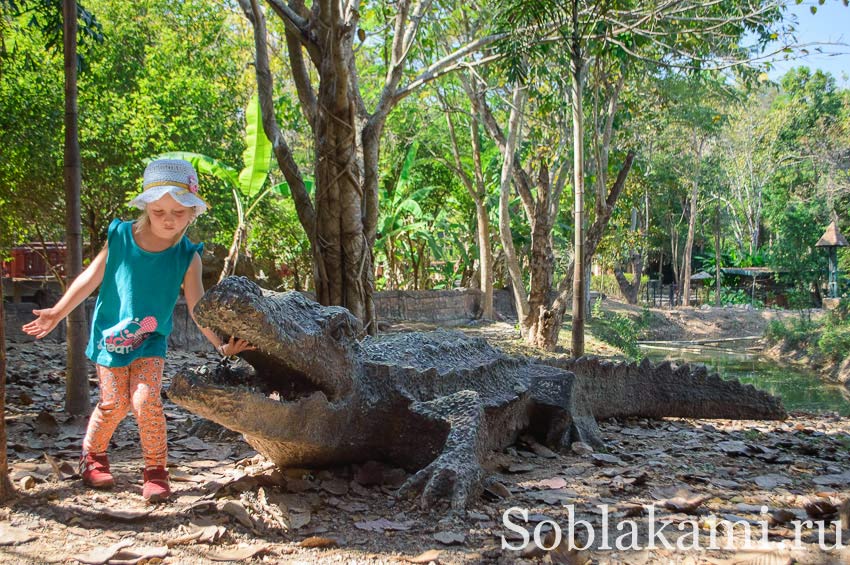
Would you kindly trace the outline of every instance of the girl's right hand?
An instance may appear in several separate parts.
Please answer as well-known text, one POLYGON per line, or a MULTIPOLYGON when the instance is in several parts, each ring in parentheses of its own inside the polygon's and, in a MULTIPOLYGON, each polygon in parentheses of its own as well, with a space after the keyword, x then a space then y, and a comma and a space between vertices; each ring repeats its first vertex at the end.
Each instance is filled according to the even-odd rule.
POLYGON ((50 333, 62 319, 59 312, 54 308, 46 308, 48 309, 33 310, 33 314, 38 317, 21 328, 25 333, 40 339, 44 337, 50 333))

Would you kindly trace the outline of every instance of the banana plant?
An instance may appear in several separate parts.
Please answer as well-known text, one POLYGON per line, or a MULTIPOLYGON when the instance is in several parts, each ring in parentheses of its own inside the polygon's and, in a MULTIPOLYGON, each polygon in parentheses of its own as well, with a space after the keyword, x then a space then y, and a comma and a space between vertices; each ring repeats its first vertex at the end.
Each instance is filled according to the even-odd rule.
POLYGON ((220 179, 228 185, 232 192, 237 213, 237 226, 219 280, 234 273, 238 261, 240 249, 247 244, 248 234, 248 220, 258 203, 271 191, 282 194, 289 188, 282 185, 266 187, 272 160, 272 144, 263 132, 258 97, 253 96, 246 109, 245 149, 242 155, 244 166, 241 171, 221 161, 199 153, 180 151, 161 153, 156 158, 182 159, 190 162, 200 174, 208 174, 220 179))
POLYGON ((387 280, 389 288, 397 287, 396 276, 398 268, 397 260, 399 251, 404 252, 404 239, 410 248, 408 256, 415 269, 417 265, 413 241, 433 240, 429 227, 432 219, 422 210, 420 204, 434 188, 426 187, 412 191, 411 171, 419 144, 414 142, 408 150, 397 182, 391 192, 384 188, 379 189, 379 201, 383 203, 381 216, 378 223, 379 239, 375 242, 376 253, 383 253, 387 261, 387 280))

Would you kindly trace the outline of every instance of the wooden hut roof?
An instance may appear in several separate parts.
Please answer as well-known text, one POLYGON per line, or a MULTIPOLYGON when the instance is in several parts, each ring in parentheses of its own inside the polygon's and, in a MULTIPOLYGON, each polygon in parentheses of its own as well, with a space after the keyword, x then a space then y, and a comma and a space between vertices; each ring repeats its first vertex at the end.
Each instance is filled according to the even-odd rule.
POLYGON ((839 231, 834 220, 828 227, 825 233, 816 244, 816 247, 846 247, 849 245, 847 240, 839 231))

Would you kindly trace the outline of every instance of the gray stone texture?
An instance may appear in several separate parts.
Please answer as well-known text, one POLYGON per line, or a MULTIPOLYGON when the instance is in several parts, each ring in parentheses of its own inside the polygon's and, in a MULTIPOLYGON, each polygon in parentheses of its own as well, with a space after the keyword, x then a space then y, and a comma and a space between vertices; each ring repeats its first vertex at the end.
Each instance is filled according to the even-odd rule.
POLYGON ((239 335, 259 348, 243 354, 246 364, 175 375, 168 393, 173 401, 204 417, 243 434, 248 442, 281 467, 310 467, 373 460, 385 460, 416 473, 402 486, 401 493, 419 493, 424 507, 446 500, 458 510, 481 489, 484 461, 491 451, 512 444, 521 433, 529 432, 551 447, 568 448, 573 441, 603 445, 595 418, 617 416, 671 416, 782 419, 786 415, 779 400, 765 393, 687 366, 674 369, 668 364, 617 364, 590 358, 531 359, 509 356, 480 338, 470 338, 459 332, 443 330, 363 336, 361 323, 342 307, 323 307, 296 292, 279 293, 264 291, 246 278, 232 276, 208 291, 195 310, 200 322, 224 335, 239 335))

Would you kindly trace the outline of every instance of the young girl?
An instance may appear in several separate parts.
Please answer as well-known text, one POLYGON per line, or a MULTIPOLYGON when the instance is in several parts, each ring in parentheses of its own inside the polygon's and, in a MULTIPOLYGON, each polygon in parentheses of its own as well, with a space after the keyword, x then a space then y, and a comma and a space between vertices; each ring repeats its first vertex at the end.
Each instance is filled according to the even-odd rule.
MULTIPOLYGON (((100 401, 91 415, 83 445, 80 470, 84 484, 96 488, 111 488, 114 484, 106 453, 111 436, 128 411, 132 410, 137 420, 145 465, 143 473, 143 497, 150 502, 165 501, 170 495, 168 477, 166 427, 160 393, 168 337, 172 329, 172 313, 182 284, 189 313, 203 294, 201 255, 203 244, 192 244, 184 234, 194 218, 206 211, 207 205, 198 195, 197 174, 187 161, 162 159, 151 162, 144 171, 144 191, 130 203, 144 211, 136 222, 113 221, 109 227, 107 244, 53 308, 32 311, 38 318, 22 327, 25 332, 42 339, 102 283, 93 314, 90 339, 86 354, 96 365, 100 386, 100 401)), ((222 355, 228 356, 253 348, 244 341, 232 338, 224 344, 212 330, 199 328, 222 355)))

